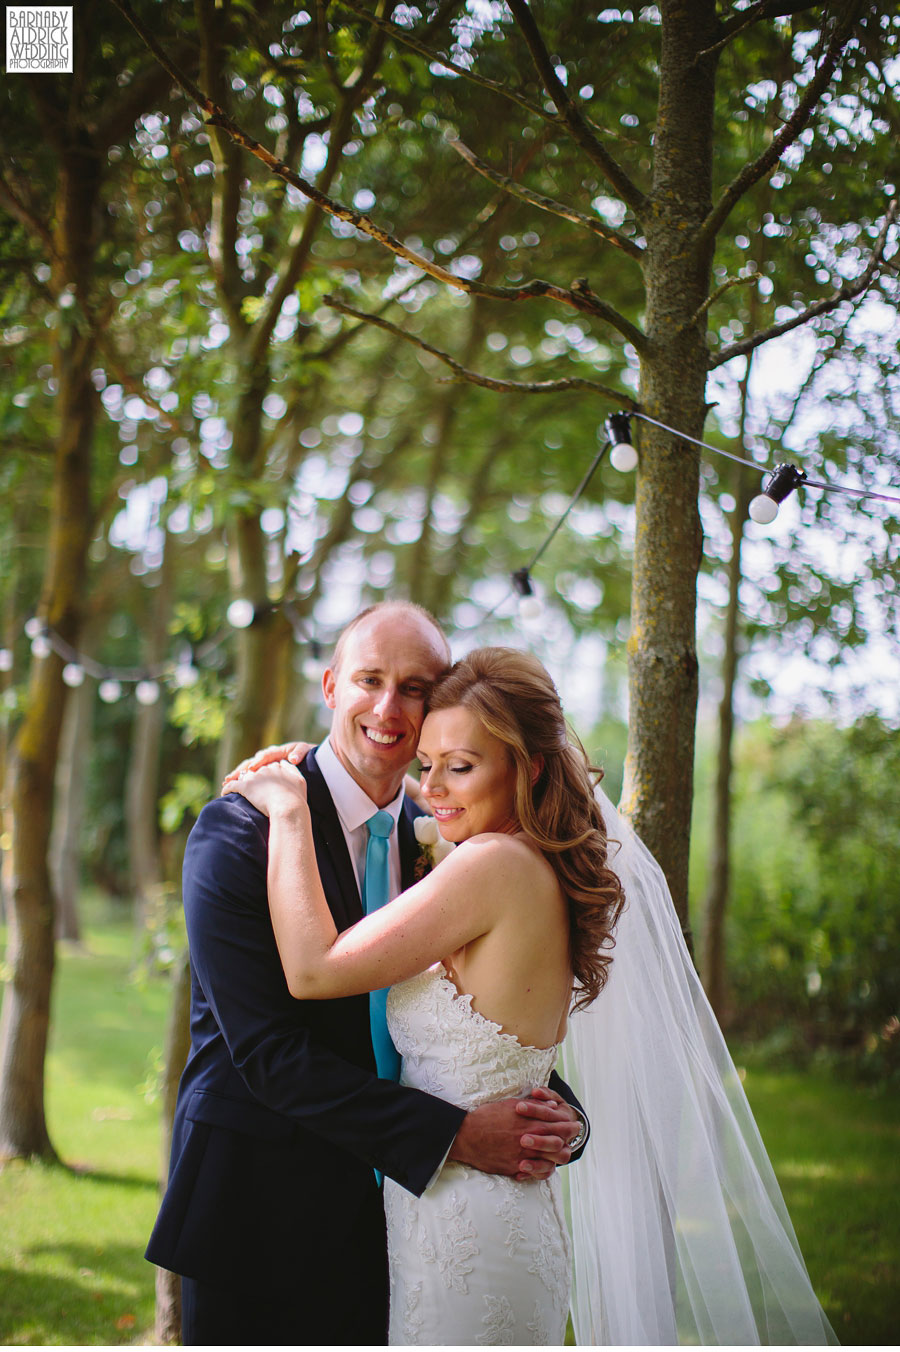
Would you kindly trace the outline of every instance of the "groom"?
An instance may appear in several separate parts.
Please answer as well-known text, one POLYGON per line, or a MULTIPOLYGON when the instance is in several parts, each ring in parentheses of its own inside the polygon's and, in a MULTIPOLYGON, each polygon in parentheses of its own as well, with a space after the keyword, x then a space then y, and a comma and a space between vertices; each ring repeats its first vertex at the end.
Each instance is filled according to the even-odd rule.
MULTIPOLYGON (((376 1075, 367 994, 321 1002, 295 1001, 287 991, 269 918, 266 890, 268 820, 239 795, 226 795, 204 808, 186 846, 183 891, 192 966, 191 1047, 176 1106, 169 1185, 146 1253, 150 1260, 182 1275, 184 1344, 377 1344, 386 1342, 388 1288, 384 1215, 375 1168, 420 1196, 448 1157, 488 1172, 542 1178, 566 1160, 582 1124, 570 1107, 555 1098, 504 1101, 469 1111, 376 1075)), ((412 823, 418 812, 402 792, 403 775, 415 753, 429 687, 451 663, 447 642, 433 617, 408 603, 386 602, 358 615, 341 636, 322 686, 334 719, 328 740, 303 763, 323 885, 339 930, 360 919, 368 819, 381 808, 394 819, 388 848, 389 896, 411 885, 417 854, 412 823)))

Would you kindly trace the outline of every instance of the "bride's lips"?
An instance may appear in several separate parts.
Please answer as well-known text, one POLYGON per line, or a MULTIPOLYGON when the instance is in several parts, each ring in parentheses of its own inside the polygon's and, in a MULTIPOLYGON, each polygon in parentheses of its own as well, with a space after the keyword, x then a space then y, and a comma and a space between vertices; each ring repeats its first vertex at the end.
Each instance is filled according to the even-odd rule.
POLYGON ((431 804, 431 809, 436 821, 447 821, 462 814, 465 809, 449 808, 442 808, 431 804))

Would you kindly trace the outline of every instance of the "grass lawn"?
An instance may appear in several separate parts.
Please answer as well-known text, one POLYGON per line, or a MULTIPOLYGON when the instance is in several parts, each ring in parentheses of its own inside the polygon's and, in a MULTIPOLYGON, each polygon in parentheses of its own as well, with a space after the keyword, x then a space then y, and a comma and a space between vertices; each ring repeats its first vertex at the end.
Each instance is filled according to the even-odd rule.
POLYGON ((159 1104, 148 1102, 141 1088, 152 1071, 154 1053, 162 1047, 169 995, 163 981, 137 987, 129 978, 134 939, 130 925, 106 915, 90 926, 83 951, 61 951, 55 981, 51 1049, 47 1068, 46 1111, 51 1139, 66 1167, 12 1163, 0 1170, 0 1342, 8 1345, 125 1344, 151 1341, 154 1313, 154 1270, 142 1255, 156 1213, 160 1143, 159 1104))
MULTIPOLYGON (((159 1108, 142 1090, 163 1039, 168 993, 163 982, 137 986, 128 979, 134 940, 129 926, 104 911, 90 924, 84 951, 61 952, 56 981, 52 1045, 47 1078, 47 1113, 51 1137, 67 1168, 12 1163, 0 1172, 0 1343, 7 1345, 102 1345, 147 1343, 153 1336, 154 1271, 141 1256, 157 1207, 159 1108)), ((900 1316, 900 1092, 879 1095, 825 1073, 795 1074, 750 1068, 744 1083, 787 1199, 813 1282, 843 1344, 896 1344, 900 1316)))
POLYGON ((784 1194, 813 1284, 840 1341, 846 1345, 897 1344, 900 1326, 900 1092, 879 1093, 820 1071, 797 1073, 749 1069, 744 1085, 784 1194))

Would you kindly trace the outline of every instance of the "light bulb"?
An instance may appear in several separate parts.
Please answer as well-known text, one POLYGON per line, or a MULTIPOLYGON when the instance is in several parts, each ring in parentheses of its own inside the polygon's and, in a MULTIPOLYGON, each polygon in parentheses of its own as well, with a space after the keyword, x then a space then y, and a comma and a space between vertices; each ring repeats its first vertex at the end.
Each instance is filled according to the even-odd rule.
POLYGON ((530 595, 520 597, 518 609, 520 617, 524 619, 533 619, 539 617, 542 613, 543 608, 540 599, 536 596, 530 595))
POLYGON ((326 662, 322 659, 309 656, 302 661, 302 674, 306 680, 315 685, 320 684, 327 666, 326 662))
POLYGON ((230 603, 226 612, 227 621, 233 628, 244 629, 251 625, 255 614, 255 610, 252 602, 245 598, 238 598, 230 603))
POLYGON ((13 669, 13 654, 11 650, 3 648, 0 651, 0 672, 7 672, 13 669))
POLYGON ((73 689, 79 687, 83 684, 85 677, 85 673, 83 668, 77 663, 69 663, 64 666, 62 674, 62 678, 65 684, 73 689))
POLYGON ((753 498, 749 505, 749 515, 754 522, 763 525, 769 524, 775 520, 778 512, 778 503, 764 493, 753 498))
POLYGON ((636 466, 638 462, 637 452, 633 445, 625 442, 614 445, 610 453, 610 461, 614 468, 623 473, 631 472, 636 466))
POLYGON ((50 642, 45 633, 39 633, 31 640, 31 651, 34 657, 40 660, 46 658, 52 650, 50 642))
POLYGON ((122 688, 120 682, 114 679, 107 679, 100 682, 98 690, 99 698, 109 705, 116 702, 121 698, 122 688))
POLYGON ((176 688, 187 688, 193 686, 199 680, 199 673, 196 667, 190 662, 186 662, 177 664, 172 675, 172 681, 176 688))
POLYGON ((32 616, 24 623, 24 632, 29 639, 33 639, 43 632, 43 625, 40 619, 36 616, 32 616))
POLYGON ((155 704, 159 698, 160 688, 157 682, 150 680, 143 680, 137 683, 135 690, 135 695, 138 702, 144 706, 149 706, 155 704))

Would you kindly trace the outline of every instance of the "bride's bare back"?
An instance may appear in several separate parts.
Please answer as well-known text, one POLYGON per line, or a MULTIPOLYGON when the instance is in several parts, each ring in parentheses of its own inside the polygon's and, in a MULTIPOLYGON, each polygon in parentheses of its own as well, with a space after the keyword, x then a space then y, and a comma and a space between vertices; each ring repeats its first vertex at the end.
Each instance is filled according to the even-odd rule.
MULTIPOLYGON (((483 834, 461 848, 475 852, 488 843, 502 855, 501 884, 499 890, 494 869, 483 885, 494 889, 491 907, 492 927, 445 958, 444 964, 460 992, 473 995, 473 1008, 515 1036, 525 1046, 548 1047, 563 1040, 572 990, 572 975, 570 963, 568 907, 551 866, 525 838, 483 834)), ((472 882, 478 887, 477 865, 472 882)))

